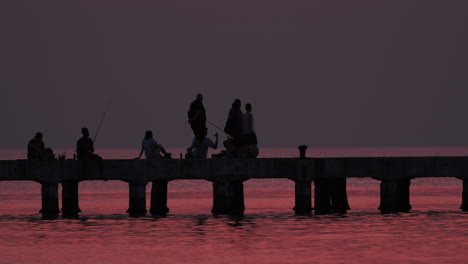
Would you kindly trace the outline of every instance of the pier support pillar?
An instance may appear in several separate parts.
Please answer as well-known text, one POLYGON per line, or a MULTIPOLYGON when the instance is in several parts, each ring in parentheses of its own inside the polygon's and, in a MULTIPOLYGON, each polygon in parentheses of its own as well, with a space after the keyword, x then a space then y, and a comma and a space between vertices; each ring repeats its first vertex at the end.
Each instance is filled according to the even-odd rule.
POLYGON ((77 217, 79 212, 81 212, 80 208, 79 207, 79 200, 78 196, 79 182, 77 181, 67 181, 62 183, 62 215, 65 217, 77 217))
POLYGON ((468 179, 463 179, 463 184, 462 199, 462 203, 460 207, 461 210, 465 212, 466 211, 468 211, 468 179))
POLYGON ((212 214, 230 214, 232 213, 237 214, 242 214, 245 209, 244 200, 243 181, 240 180, 231 182, 227 181, 213 182, 213 201, 212 214))
POLYGON ((314 181, 315 189, 315 205, 314 209, 316 214, 343 213, 350 209, 347 196, 346 185, 346 178, 327 178, 323 179, 317 179, 314 181))
POLYGON ((158 215, 165 214, 169 212, 169 208, 167 206, 167 201, 168 181, 166 180, 157 180, 152 182, 151 199, 150 212, 154 215, 158 215))
POLYGON ((400 180, 396 181, 382 180, 380 187, 381 194, 380 195, 380 205, 378 209, 382 212, 408 212, 412 208, 410 204, 410 190, 410 179, 406 180, 400 180))
POLYGON ((312 197, 311 199, 312 192, 311 185, 311 181, 295 181, 295 205, 293 209, 297 213, 301 214, 306 213, 310 213, 312 209, 312 197))
POLYGON ((232 213, 237 214, 243 214, 245 210, 244 195, 244 190, 243 181, 234 181, 236 182, 232 182, 233 194, 232 208, 232 213))
POLYGON ((43 217, 57 217, 60 212, 59 208, 58 191, 58 183, 41 183, 42 208, 39 213, 42 213, 43 217))
POLYGON ((146 183, 139 183, 129 182, 129 207, 127 211, 130 215, 134 216, 145 215, 147 211, 146 208, 146 183))

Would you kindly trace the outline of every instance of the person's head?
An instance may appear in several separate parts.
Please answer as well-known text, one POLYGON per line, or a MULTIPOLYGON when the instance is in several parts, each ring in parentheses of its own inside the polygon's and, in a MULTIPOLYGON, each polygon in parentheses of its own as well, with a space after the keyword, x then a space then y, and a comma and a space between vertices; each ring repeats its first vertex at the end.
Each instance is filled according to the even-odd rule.
POLYGON ((149 139, 153 138, 153 132, 151 130, 147 130, 145 133, 145 139, 149 139))
POLYGON ((43 134, 41 132, 37 132, 35 135, 35 139, 38 140, 42 140, 43 138, 43 134))
POLYGON ((245 108, 247 112, 251 112, 252 110, 252 105, 249 103, 247 103, 245 107, 245 108))
POLYGON ((89 132, 87 128, 85 127, 84 126, 81 130, 83 136, 85 137, 89 137, 89 132))
POLYGON ((203 95, 200 93, 198 93, 196 97, 196 101, 197 100, 201 102, 203 101, 203 95))
POLYGON ((241 106, 241 101, 239 99, 235 99, 232 105, 234 108, 240 108, 241 106))
POLYGON ((45 150, 47 154, 53 156, 54 154, 52 149, 50 148, 46 148, 45 150))

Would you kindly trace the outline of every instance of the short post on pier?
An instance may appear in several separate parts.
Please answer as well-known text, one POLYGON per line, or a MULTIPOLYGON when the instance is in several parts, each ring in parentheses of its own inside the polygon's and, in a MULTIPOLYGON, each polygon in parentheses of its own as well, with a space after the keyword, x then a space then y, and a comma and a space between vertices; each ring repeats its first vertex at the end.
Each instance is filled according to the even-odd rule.
POLYGON ((146 183, 141 183, 129 182, 129 207, 127 211, 130 215, 138 216, 139 215, 144 215, 147 213, 146 204, 146 183))

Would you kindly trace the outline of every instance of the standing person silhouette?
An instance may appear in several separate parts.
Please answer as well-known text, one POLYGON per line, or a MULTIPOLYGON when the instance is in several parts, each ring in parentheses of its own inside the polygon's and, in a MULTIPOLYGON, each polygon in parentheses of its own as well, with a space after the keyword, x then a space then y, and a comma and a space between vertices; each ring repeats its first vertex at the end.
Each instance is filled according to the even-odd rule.
POLYGON ((241 108, 241 102, 239 99, 235 99, 229 112, 227 121, 224 130, 224 132, 230 136, 234 140, 234 144, 236 145, 240 145, 240 141, 243 133, 243 114, 241 108))
POLYGON ((243 137, 241 151, 241 156, 251 158, 255 158, 258 156, 259 152, 257 145, 257 137, 254 128, 254 120, 252 112, 252 106, 249 102, 245 106, 246 111, 243 115, 243 137))
POLYGON ((229 112, 227 121, 225 125, 224 132, 232 138, 225 141, 224 140, 224 144, 228 153, 228 156, 232 156, 237 157, 239 154, 239 149, 242 143, 243 129, 243 114, 241 108, 241 102, 239 99, 235 99, 229 112))
POLYGON ((188 121, 190 124, 193 131, 195 137, 200 141, 202 141, 207 134, 206 119, 206 114, 205 109, 203 103, 203 95, 200 93, 198 93, 195 100, 191 103, 190 108, 188 112, 188 121))

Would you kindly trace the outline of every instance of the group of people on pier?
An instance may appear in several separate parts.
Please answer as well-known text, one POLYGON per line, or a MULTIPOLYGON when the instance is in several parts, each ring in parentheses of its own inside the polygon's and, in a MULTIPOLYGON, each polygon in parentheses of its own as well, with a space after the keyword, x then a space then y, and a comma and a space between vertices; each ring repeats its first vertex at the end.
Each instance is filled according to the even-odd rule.
MULTIPOLYGON (((51 148, 45 148, 45 145, 43 141, 43 135, 41 132, 37 132, 34 138, 29 141, 27 149, 28 151, 27 158, 33 160, 52 160, 57 158, 51 148)), ((76 153, 75 158, 79 160, 103 160, 100 156, 94 153, 94 144, 93 140, 89 136, 89 131, 85 126, 81 130, 82 136, 77 142, 76 149, 76 153)), ((64 156, 61 157, 65 158, 64 156)))
MULTIPOLYGON (((254 128, 254 122, 251 104, 246 104, 245 108, 246 112, 244 114, 241 109, 241 101, 237 98, 232 104, 223 132, 227 135, 227 139, 223 143, 226 150, 212 156, 218 158, 222 157, 237 158, 256 158, 259 153, 257 145, 257 137, 254 128)), ((191 146, 187 148, 186 158, 199 159, 207 159, 209 148, 218 149, 218 133, 212 133, 215 139, 214 143, 207 135, 208 133, 206 113, 203 103, 203 96, 200 92, 191 104, 188 113, 188 122, 193 130, 194 136, 191 146)), ((144 138, 141 144, 141 149, 137 159, 141 158, 142 154, 145 154, 146 159, 172 158, 171 153, 167 152, 165 148, 154 139, 152 130, 147 130, 145 134, 144 138)), ((28 151, 27 155, 28 159, 45 160, 57 159, 51 148, 46 148, 43 139, 43 133, 37 132, 34 138, 30 140, 27 147, 28 151)), ((103 160, 100 156, 94 153, 94 142, 89 136, 89 130, 85 127, 81 128, 82 137, 77 141, 75 158, 79 160, 103 160)), ((64 159, 64 155, 58 157, 64 159)))
MULTIPOLYGON (((229 112, 225 127, 223 131, 229 138, 222 143, 226 150, 220 153, 221 156, 254 158, 258 156, 259 152, 257 145, 257 139, 254 127, 254 122, 251 104, 246 104, 245 108, 246 112, 244 114, 241 109, 241 100, 235 99, 229 112)), ((206 123, 209 122, 206 117, 206 112, 203 103, 203 96, 200 92, 191 104, 188 113, 188 121, 194 133, 194 138, 191 145, 187 150, 187 157, 198 158, 207 158, 208 148, 217 149, 218 143, 218 133, 212 133, 215 138, 215 143, 207 137, 207 128, 206 123)))

